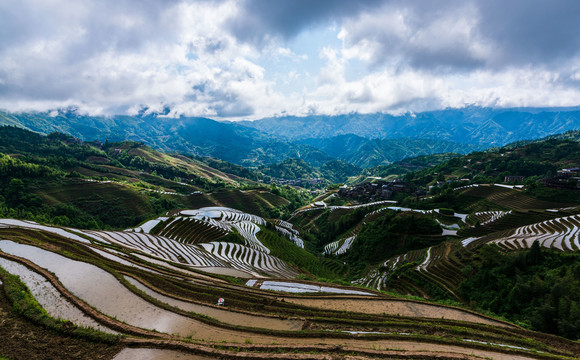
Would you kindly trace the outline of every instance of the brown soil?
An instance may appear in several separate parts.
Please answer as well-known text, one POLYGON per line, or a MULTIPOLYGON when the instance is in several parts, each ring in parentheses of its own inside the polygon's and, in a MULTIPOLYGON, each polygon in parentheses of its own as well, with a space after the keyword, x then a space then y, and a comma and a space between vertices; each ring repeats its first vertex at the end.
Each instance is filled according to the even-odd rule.
POLYGON ((12 307, 5 295, 3 290, 0 290, 0 340, 0 356, 4 356, 12 360, 24 359, 28 360, 73 359, 112 359, 124 346, 120 344, 113 345, 97 343, 64 335, 35 324, 19 316, 12 311, 12 307))
POLYGON ((173 350, 162 349, 142 348, 126 348, 120 352, 113 360, 133 360, 137 359, 162 360, 211 360, 217 358, 212 358, 195 354, 186 353, 173 350))
POLYGON ((322 309, 341 311, 350 311, 369 314, 382 314, 412 317, 425 318, 446 319, 493 325, 504 327, 514 327, 507 323, 498 321, 463 310, 411 301, 406 301, 383 299, 378 300, 372 299, 306 298, 298 298, 286 297, 282 299, 287 302, 322 309))
POLYGON ((251 345, 236 343, 225 343, 213 344, 221 349, 173 340, 128 338, 124 341, 127 345, 140 347, 144 346, 163 349, 170 349, 188 351, 219 358, 282 359, 370 359, 377 359, 381 358, 396 359, 479 359, 483 358, 498 360, 527 360, 536 359, 534 355, 526 356, 475 349, 451 345, 441 345, 399 340, 367 341, 344 339, 300 339, 300 344, 288 344, 278 341, 276 345, 251 345), (336 352, 347 354, 357 354, 356 356, 340 355, 336 352), (292 350, 299 350, 306 353, 296 353, 292 350))

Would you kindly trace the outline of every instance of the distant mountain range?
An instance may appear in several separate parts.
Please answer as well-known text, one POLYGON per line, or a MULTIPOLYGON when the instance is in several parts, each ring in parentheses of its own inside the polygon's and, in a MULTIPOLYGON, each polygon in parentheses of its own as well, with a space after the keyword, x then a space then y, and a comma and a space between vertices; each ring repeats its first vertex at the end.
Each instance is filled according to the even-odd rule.
POLYGON ((396 116, 385 114, 353 114, 334 116, 280 117, 238 122, 220 122, 205 118, 192 117, 170 118, 159 115, 114 116, 110 117, 82 115, 73 110, 38 113, 14 113, 0 112, 0 125, 13 125, 46 134, 55 131, 69 134, 83 140, 119 141, 126 140, 141 141, 160 150, 208 156, 251 167, 278 163, 291 158, 300 158, 316 168, 338 159, 361 168, 377 166, 420 155, 453 152, 464 154, 517 141, 540 138, 569 130, 580 129, 580 108, 522 109, 497 109, 474 107, 460 108, 396 116))
POLYGON ((373 114, 352 114, 335 116, 279 117, 238 123, 277 137, 292 140, 300 140, 312 138, 328 138, 340 135, 352 134, 369 139, 396 139, 400 138, 431 139, 478 145, 486 148, 503 145, 519 140, 540 138, 569 130, 580 129, 580 108, 525 108, 499 109, 475 107, 468 107, 459 109, 450 109, 413 114, 393 115, 377 113, 373 114))
POLYGON ((205 118, 168 118, 160 116, 116 116, 110 117, 81 115, 74 112, 66 111, 52 116, 47 113, 0 113, 0 125, 11 125, 46 134, 56 131, 71 135, 85 141, 95 140, 106 141, 141 141, 153 147, 164 151, 185 153, 213 157, 237 164, 249 166, 277 163, 289 158, 301 158, 313 165, 320 166, 334 158, 315 148, 305 145, 276 139, 255 129, 238 124, 224 123, 205 118))
POLYGON ((389 164, 404 159, 418 156, 419 155, 429 155, 443 153, 458 153, 465 154, 486 148, 479 145, 463 144, 455 142, 430 139, 412 139, 408 138, 392 139, 368 139, 352 134, 335 136, 330 138, 312 138, 300 140, 298 142, 318 149, 329 155, 362 168, 368 168, 383 164, 389 164))

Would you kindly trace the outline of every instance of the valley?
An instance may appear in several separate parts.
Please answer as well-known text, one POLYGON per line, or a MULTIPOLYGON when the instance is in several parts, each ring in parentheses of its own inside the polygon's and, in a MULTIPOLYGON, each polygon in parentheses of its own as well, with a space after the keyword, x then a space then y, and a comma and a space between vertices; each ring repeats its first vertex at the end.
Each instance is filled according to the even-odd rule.
POLYGON ((0 360, 175 360, 250 359, 355 360, 376 359, 435 360, 580 360, 580 5, 579 1, 417 0, 308 1, 304 0, 83 0, 0 1, 0 360))
POLYGON ((0 354, 9 359, 39 356, 35 349, 26 346, 29 337, 50 343, 71 344, 53 351, 56 359, 75 349, 77 358, 235 358, 566 359, 579 357, 580 191, 574 173, 580 146, 574 133, 463 155, 425 155, 391 165, 364 169, 349 167, 348 182, 335 184, 336 180, 304 161, 289 160, 268 167, 247 168, 210 158, 156 151, 141 142, 83 142, 69 135, 54 133, 45 136, 12 127, 1 128, 0 276, 4 321, 17 330, 0 354), (273 179, 318 176, 325 179, 319 187, 281 184, 273 179))

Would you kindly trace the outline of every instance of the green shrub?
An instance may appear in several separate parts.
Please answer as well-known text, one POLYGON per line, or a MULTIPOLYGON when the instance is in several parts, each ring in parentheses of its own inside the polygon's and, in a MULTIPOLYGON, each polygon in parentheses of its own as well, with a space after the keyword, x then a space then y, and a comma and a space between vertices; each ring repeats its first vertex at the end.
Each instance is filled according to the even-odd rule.
POLYGON ((57 331, 95 341, 107 343, 115 343, 119 341, 119 336, 108 334, 87 328, 78 327, 67 320, 55 319, 50 316, 42 306, 38 303, 24 283, 17 276, 10 274, 0 267, 0 278, 2 278, 4 291, 7 297, 12 304, 12 309, 18 314, 38 324, 57 331))

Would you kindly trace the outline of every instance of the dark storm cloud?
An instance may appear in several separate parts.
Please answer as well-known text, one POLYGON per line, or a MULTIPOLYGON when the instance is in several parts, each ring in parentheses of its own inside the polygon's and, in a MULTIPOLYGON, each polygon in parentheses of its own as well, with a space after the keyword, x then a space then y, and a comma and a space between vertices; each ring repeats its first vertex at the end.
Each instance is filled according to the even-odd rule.
POLYGON ((334 21, 350 30, 345 40, 348 46, 373 41, 377 44, 371 65, 375 66, 398 59, 400 65, 440 71, 465 71, 485 67, 491 68, 524 64, 540 64, 557 62, 578 55, 580 47, 580 1, 572 0, 543 1, 539 0, 491 0, 471 1, 447 0, 435 1, 427 0, 405 1, 400 0, 380 1, 285 0, 281 1, 246 0, 242 2, 242 10, 230 24, 231 33, 242 41, 262 45, 273 37, 291 38, 306 29, 334 21), (397 12, 403 15, 404 33, 398 33, 391 27, 389 15, 397 12), (384 16, 384 21, 357 22, 364 18, 365 13, 370 18, 384 16))
POLYGON ((242 10, 230 24, 230 29, 235 36, 242 41, 249 42, 259 45, 263 44, 269 39, 273 37, 291 38, 303 30, 334 19, 339 20, 344 16, 352 16, 369 9, 379 6, 382 2, 378 0, 278 0, 271 1, 254 0, 246 0, 241 2, 242 10))
POLYGON ((580 1, 572 0, 552 0, 548 1, 534 0, 514 0, 508 1, 492 0, 478 2, 481 18, 479 28, 483 36, 492 39, 501 53, 500 61, 511 63, 550 63, 554 61, 560 61, 579 54, 580 48, 580 1))
POLYGON ((450 72, 466 70, 482 66, 486 60, 472 48, 474 42, 480 40, 475 27, 474 8, 469 2, 452 0, 448 1, 435 1, 418 0, 413 2, 403 1, 384 2, 383 7, 372 13, 363 14, 359 17, 346 18, 343 24, 346 31, 344 39, 347 46, 355 46, 370 42, 374 47, 370 62, 372 67, 380 66, 386 63, 397 66, 410 66, 414 68, 431 69, 450 72))
POLYGON ((580 2, 572 0, 542 1, 515 0, 511 1, 495 0, 470 1, 446 1, 427 2, 423 1, 393 3, 393 7, 387 10, 404 9, 407 32, 403 38, 389 31, 388 27, 365 28, 363 24, 361 33, 352 33, 353 37, 348 40, 354 43, 374 38, 380 45, 375 58, 376 62, 396 56, 403 59, 403 63, 417 68, 451 71, 467 71, 479 68, 496 68, 527 65, 556 65, 580 54, 580 2))
POLYGON ((92 3, 88 10, 91 14, 85 18, 82 24, 84 40, 69 47, 66 56, 71 62, 89 58, 105 51, 114 51, 120 53, 136 52, 150 42, 169 40, 173 34, 174 28, 170 22, 162 17, 165 9, 172 6, 177 1, 147 1, 139 2, 123 0, 119 1, 99 1, 92 3))
POLYGON ((119 1, 108 1, 69 3, 45 3, 38 1, 16 1, 0 3, 0 11, 2 18, 0 25, 0 50, 7 47, 40 39, 50 40, 57 37, 76 35, 82 37, 76 49, 78 56, 87 56, 94 52, 108 48, 117 49, 134 49, 150 39, 158 37, 164 33, 164 24, 160 24, 160 15, 163 9, 171 6, 177 1, 144 1, 140 2, 121 0, 119 1), (139 20, 134 24, 124 24, 118 20, 124 16, 128 19, 139 20), (79 23, 76 27, 70 26, 79 23))
POLYGON ((4 49, 29 39, 28 38, 34 33, 40 31, 45 32, 51 30, 45 26, 45 19, 38 13, 28 14, 28 6, 23 2, 13 1, 15 2, 0 2, 0 14, 2 14, 2 21, 0 21, 0 54, 4 49), (35 26, 31 26, 31 24, 35 24, 35 26))

